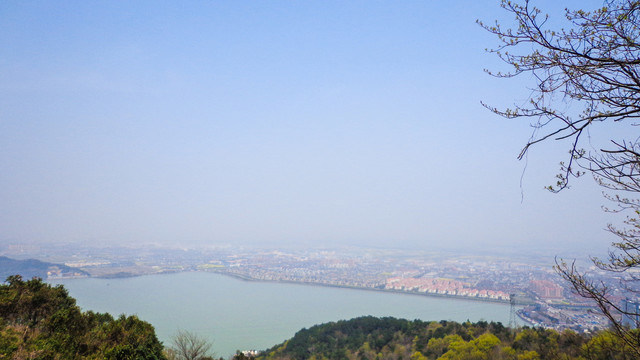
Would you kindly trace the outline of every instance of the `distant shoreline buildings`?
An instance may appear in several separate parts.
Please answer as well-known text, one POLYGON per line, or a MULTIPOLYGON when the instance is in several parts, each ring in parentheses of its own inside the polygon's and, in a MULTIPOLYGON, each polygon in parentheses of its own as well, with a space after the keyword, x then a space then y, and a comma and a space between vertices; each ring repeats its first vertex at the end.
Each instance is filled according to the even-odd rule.
MULTIPOLYGON (((72 245, 65 247, 22 248, 15 246, 0 247, 0 254, 24 259, 33 257, 51 261, 39 277, 58 278, 69 274, 105 278, 116 278, 190 271, 213 272, 250 281, 281 282, 387 292, 475 301, 483 301, 510 304, 510 294, 514 294, 514 305, 526 307, 516 314, 537 326, 549 327, 559 330, 569 328, 581 331, 609 326, 607 320, 595 316, 593 304, 573 293, 543 257, 529 257, 525 259, 429 252, 411 252, 396 250, 349 248, 339 250, 315 249, 299 249, 295 250, 215 248, 211 249, 174 249, 158 247, 142 247, 97 249, 72 245), (64 273, 59 270, 63 267, 70 268, 64 273)), ((596 274, 598 281, 604 281, 620 300, 629 297, 619 283, 603 274, 596 274)), ((16 266, 9 266, 15 272, 16 266)))
POLYGON ((472 288, 467 284, 460 281, 449 279, 442 279, 425 277, 417 278, 412 278, 395 277, 387 279, 385 289, 408 291, 414 291, 431 294, 450 295, 455 296, 475 298, 485 298, 497 300, 509 301, 509 294, 499 291, 472 288))

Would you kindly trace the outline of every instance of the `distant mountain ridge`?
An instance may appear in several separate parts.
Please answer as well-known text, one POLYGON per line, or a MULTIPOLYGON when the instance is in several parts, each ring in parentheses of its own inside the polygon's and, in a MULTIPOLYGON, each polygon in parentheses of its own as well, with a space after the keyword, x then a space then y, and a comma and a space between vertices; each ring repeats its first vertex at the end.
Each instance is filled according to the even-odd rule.
POLYGON ((0 283, 5 281, 9 276, 16 275, 20 275, 25 279, 30 279, 34 277, 38 277, 43 279, 61 277, 86 276, 90 275, 86 272, 79 269, 70 267, 63 264, 58 264, 46 262, 34 259, 20 260, 12 259, 4 256, 0 256, 0 283))

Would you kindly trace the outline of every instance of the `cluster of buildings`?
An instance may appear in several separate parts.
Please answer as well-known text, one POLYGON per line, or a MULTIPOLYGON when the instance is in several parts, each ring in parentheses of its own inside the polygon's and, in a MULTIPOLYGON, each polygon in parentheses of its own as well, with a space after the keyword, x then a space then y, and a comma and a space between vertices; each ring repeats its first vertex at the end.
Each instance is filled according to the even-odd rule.
POLYGON ((510 298, 509 294, 498 290, 477 289, 470 286, 470 284, 451 279, 444 279, 424 277, 420 278, 415 278, 393 277, 386 280, 385 289, 418 292, 432 294, 459 296, 487 299, 508 301, 510 298))
POLYGON ((589 311, 590 309, 566 306, 555 306, 545 303, 540 302, 535 304, 527 306, 518 310, 518 315, 532 326, 560 330, 569 329, 583 333, 601 329, 607 327, 608 321, 604 316, 594 311, 589 311))
POLYGON ((554 282, 547 280, 533 280, 530 282, 531 290, 541 298, 544 299, 562 299, 564 296, 564 289, 560 286, 554 282))

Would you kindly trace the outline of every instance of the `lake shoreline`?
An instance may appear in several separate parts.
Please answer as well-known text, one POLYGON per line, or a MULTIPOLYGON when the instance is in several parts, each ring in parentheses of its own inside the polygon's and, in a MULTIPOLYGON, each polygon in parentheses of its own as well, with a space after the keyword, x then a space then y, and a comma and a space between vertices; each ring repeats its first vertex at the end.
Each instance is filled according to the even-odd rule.
POLYGON ((484 301, 453 301, 466 299, 430 296, 392 296, 388 294, 422 295, 413 293, 340 286, 333 286, 287 281, 264 281, 212 271, 193 270, 161 274, 168 276, 154 276, 162 273, 151 273, 146 276, 107 279, 94 277, 71 279, 50 279, 53 283, 64 285, 82 309, 103 313, 135 315, 153 325, 160 341, 170 342, 177 329, 188 329, 215 343, 216 353, 230 355, 239 349, 266 349, 291 337, 300 329, 323 323, 362 316, 391 317, 429 321, 444 320, 462 322, 492 321, 507 324, 509 320, 509 304, 484 301), (339 289, 364 290, 370 291, 343 291, 339 289))
MULTIPOLYGON (((464 300, 478 302, 486 302, 502 304, 510 304, 509 300, 446 294, 388 289, 382 289, 369 287, 345 285, 305 281, 285 280, 270 280, 254 278, 246 275, 214 270, 175 270, 152 273, 142 273, 138 274, 127 272, 121 272, 113 274, 98 276, 91 276, 92 278, 105 279, 111 279, 130 278, 153 275, 163 275, 194 272, 203 273, 211 273, 226 276, 240 280, 251 282, 255 282, 276 283, 326 287, 369 291, 387 293, 411 295, 423 296, 437 298, 444 298, 456 300, 464 300)), ((516 299, 515 305, 520 306, 529 305, 533 303, 516 299)), ((77 277, 66 277, 70 279, 77 277)))
MULTIPOLYGON (((465 296, 454 295, 412 291, 408 291, 388 289, 380 289, 368 287, 354 286, 323 283, 286 280, 266 280, 253 278, 249 276, 219 271, 196 271, 198 272, 213 273, 231 277, 244 281, 255 282, 293 284, 337 288, 378 292, 398 294, 412 295, 459 300, 486 302, 505 304, 510 304, 510 301, 506 300, 465 296)), ((518 301, 516 305, 526 305, 529 303, 518 301)))

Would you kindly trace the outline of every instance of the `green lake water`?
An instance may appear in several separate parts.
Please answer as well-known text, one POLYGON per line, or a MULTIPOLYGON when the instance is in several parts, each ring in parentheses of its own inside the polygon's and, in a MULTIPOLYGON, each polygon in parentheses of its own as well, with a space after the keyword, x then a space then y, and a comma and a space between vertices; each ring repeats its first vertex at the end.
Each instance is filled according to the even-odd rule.
POLYGON ((285 283, 245 281, 213 273, 186 272, 174 274, 142 276, 132 278, 110 279, 91 278, 56 280, 55 283, 63 284, 76 299, 81 309, 118 314, 137 315, 142 319, 153 324, 161 341, 168 344, 172 335, 180 329, 193 332, 212 341, 217 355, 227 357, 237 350, 264 349, 288 339, 301 329, 316 324, 367 315, 380 316, 390 316, 408 319, 470 321, 499 321, 506 325, 509 320, 510 306, 506 304, 414 295, 285 283))

